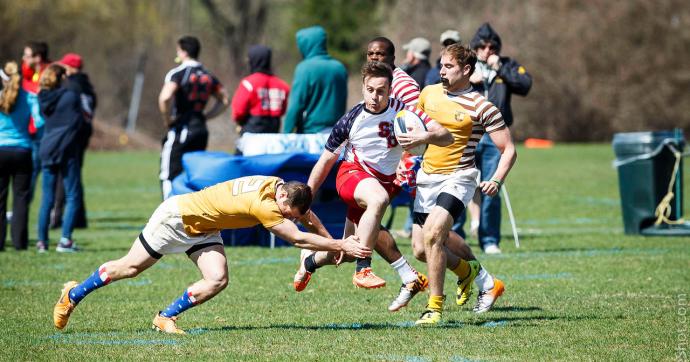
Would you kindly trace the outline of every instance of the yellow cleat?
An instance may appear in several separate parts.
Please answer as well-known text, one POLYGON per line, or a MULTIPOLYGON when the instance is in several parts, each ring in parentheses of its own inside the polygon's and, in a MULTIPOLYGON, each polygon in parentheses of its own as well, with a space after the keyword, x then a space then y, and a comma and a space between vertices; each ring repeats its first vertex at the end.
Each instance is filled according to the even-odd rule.
POLYGON ((186 334, 185 330, 179 329, 176 325, 177 316, 170 317, 166 317, 162 316, 159 311, 154 318, 152 328, 155 330, 166 333, 175 334, 186 334))
POLYGON ((374 289, 383 287, 387 284, 385 280, 375 275, 371 269, 372 268, 365 268, 360 271, 355 273, 353 277, 352 281, 355 286, 359 288, 374 289))
POLYGON ((415 325, 420 326, 432 326, 436 325, 440 322, 442 313, 440 312, 429 309, 427 310, 423 312, 419 320, 415 321, 415 325))
POLYGON ((75 281, 70 281, 65 283, 58 301, 54 307, 54 311, 53 316, 54 320, 54 324, 56 328, 61 330, 68 324, 69 318, 76 305, 71 301, 69 297, 69 292, 79 284, 75 281))
POLYGON ((472 285, 480 270, 481 266, 479 262, 475 260, 468 262, 470 266, 470 274, 466 278, 462 279, 459 278, 457 282, 456 297, 456 303, 458 306, 462 306, 466 304, 472 294, 472 285))

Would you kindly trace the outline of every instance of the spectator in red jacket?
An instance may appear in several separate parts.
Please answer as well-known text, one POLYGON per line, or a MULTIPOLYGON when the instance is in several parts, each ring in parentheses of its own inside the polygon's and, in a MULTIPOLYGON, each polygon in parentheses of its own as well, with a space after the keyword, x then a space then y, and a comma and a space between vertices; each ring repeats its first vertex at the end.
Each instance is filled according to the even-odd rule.
POLYGON ((241 128, 239 134, 247 132, 256 133, 280 133, 280 119, 286 113, 289 85, 271 72, 271 49, 262 45, 252 45, 248 52, 250 71, 250 75, 242 79, 235 92, 232 101, 232 117, 241 128))
POLYGON ((40 76, 44 69, 48 66, 50 62, 48 59, 48 45, 44 42, 32 42, 27 43, 24 49, 22 59, 22 89, 28 92, 35 94, 39 93, 39 82, 40 76))
MULTIPOLYGON (((27 92, 33 94, 38 94, 39 90, 39 80, 42 73, 48 66, 51 62, 48 58, 48 45, 44 42, 31 41, 26 44, 23 51, 21 70, 22 74, 22 89, 27 92)), ((29 203, 32 200, 36 182, 39 173, 41 169, 40 159, 38 155, 42 131, 35 126, 33 116, 29 120, 28 130, 31 140, 33 172, 32 173, 29 197, 29 203)))

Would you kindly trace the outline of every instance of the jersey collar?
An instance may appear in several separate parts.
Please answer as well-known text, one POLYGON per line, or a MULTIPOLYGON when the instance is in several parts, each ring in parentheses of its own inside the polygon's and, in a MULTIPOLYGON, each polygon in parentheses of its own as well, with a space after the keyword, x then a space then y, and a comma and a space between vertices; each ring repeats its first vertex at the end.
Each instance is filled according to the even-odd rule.
POLYGON ((461 90, 453 92, 446 91, 446 93, 450 96, 459 96, 465 94, 470 93, 473 89, 471 85, 467 85, 469 86, 461 90))
POLYGON ((186 67, 190 66, 192 67, 196 66, 200 66, 201 64, 199 61, 191 59, 190 59, 182 62, 182 65, 186 67))

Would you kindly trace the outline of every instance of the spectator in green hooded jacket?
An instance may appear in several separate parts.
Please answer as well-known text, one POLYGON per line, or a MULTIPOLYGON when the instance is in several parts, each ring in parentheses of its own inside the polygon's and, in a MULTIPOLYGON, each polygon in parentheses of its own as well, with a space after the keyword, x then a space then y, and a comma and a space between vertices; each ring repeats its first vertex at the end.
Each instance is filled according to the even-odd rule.
POLYGON ((320 26, 313 26, 299 30, 296 34, 297 45, 304 59, 296 66, 286 115, 282 129, 284 133, 309 133, 330 132, 331 128, 344 113, 347 99, 347 81, 348 77, 346 69, 342 63, 328 55, 326 48, 326 31, 320 26))

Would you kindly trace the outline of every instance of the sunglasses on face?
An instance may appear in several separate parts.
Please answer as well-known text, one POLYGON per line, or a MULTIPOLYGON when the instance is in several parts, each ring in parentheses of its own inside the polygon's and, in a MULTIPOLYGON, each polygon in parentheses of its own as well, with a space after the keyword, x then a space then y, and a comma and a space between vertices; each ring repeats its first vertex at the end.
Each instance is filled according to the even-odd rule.
POLYGON ((481 45, 477 48, 481 49, 485 49, 488 48, 490 50, 494 50, 497 48, 491 43, 488 43, 481 45))

